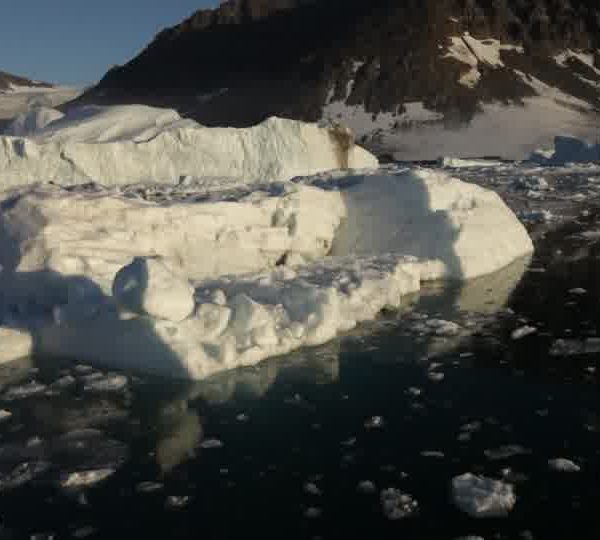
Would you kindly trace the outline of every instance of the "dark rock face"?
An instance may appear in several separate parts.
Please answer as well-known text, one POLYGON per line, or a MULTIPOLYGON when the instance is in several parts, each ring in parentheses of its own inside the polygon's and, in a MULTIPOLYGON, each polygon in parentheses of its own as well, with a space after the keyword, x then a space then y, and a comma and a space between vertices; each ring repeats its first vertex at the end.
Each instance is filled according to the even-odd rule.
POLYGON ((78 101, 101 103, 141 103, 173 107, 207 125, 249 126, 272 115, 314 121, 319 120, 327 100, 342 100, 348 105, 362 105, 366 112, 375 116, 382 112, 403 113, 405 103, 420 101, 430 110, 442 112, 447 122, 469 120, 483 102, 516 102, 536 93, 521 74, 529 75, 600 108, 600 90, 586 80, 598 83, 599 75, 587 64, 573 57, 561 66, 552 56, 568 48, 593 52, 596 66, 600 66, 600 3, 595 0, 229 0, 215 10, 201 10, 179 25, 163 31, 139 56, 126 65, 110 70, 98 85, 78 101), (480 65, 480 80, 471 87, 459 81, 471 67, 445 53, 452 37, 467 33, 480 40, 492 38, 522 47, 520 51, 508 49, 499 51, 503 67, 480 65))
POLYGON ((35 87, 44 88, 49 88, 53 85, 46 83, 37 81, 33 81, 29 79, 22 77, 17 76, 1 71, 0 72, 0 91, 9 89, 10 85, 21 86, 35 87))

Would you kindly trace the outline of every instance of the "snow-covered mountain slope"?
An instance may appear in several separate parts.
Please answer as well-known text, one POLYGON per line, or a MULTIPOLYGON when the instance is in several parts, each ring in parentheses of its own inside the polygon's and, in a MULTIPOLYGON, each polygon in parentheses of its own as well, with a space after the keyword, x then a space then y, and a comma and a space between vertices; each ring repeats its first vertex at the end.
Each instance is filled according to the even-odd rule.
POLYGON ((81 99, 89 103, 145 103, 172 107, 206 125, 251 126, 270 116, 348 124, 369 149, 404 159, 433 159, 442 155, 524 157, 538 146, 546 146, 556 134, 566 133, 585 138, 594 135, 600 101, 600 6, 593 0, 552 1, 426 0, 403 2, 348 0, 315 0, 307 2, 272 0, 241 0, 225 3, 216 10, 202 10, 181 24, 161 32, 141 54, 126 65, 113 69, 81 99))
POLYGON ((267 357, 288 352, 300 346, 322 343, 374 316, 385 307, 397 308, 405 295, 419 290, 422 282, 446 278, 463 280, 497 270, 532 251, 532 243, 525 229, 497 195, 482 188, 427 170, 397 169, 350 176, 342 172, 322 174, 289 182, 211 192, 183 186, 138 186, 119 190, 94 187, 31 186, 2 193, 0 226, 0 286, 3 292, 5 320, 32 331, 38 352, 72 356, 92 362, 186 378, 202 378, 222 370, 255 363, 267 357))
MULTIPOLYGON (((29 137, 0 136, 0 182, 3 187, 27 184, 41 180, 64 184, 95 182, 107 185, 122 185, 145 181, 176 183, 184 177, 196 178, 225 177, 237 182, 262 182, 287 180, 295 176, 342 168, 375 168, 378 162, 371 154, 355 144, 351 133, 342 129, 323 129, 313 124, 275 118, 271 118, 252 128, 206 128, 191 120, 182 120, 175 111, 138 106, 117 107, 86 107, 74 110, 50 123, 40 122, 40 111, 36 110, 16 119, 7 130, 17 132, 25 126, 40 124, 41 129, 30 132, 29 137)), ((49 111, 42 111, 45 118, 49 111)))

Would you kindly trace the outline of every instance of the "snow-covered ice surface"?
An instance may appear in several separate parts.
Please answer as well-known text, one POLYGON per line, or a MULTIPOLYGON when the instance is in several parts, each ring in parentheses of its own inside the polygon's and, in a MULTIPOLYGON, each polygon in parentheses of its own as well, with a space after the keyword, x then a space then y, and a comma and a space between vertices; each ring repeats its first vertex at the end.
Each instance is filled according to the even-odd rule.
POLYGON ((46 124, 47 111, 42 120, 34 109, 26 118, 17 119, 13 131, 29 131, 24 128, 41 124, 41 129, 28 133, 28 137, 0 136, 0 169, 1 185, 5 187, 27 184, 38 181, 52 181, 59 184, 96 182, 106 185, 123 185, 141 182, 169 183, 176 184, 183 178, 228 178, 247 183, 289 180, 295 176, 342 168, 371 168, 377 166, 377 159, 352 141, 352 134, 342 129, 324 129, 312 124, 272 117, 255 126, 243 129, 225 128, 206 128, 193 121, 182 119, 175 111, 134 105, 116 107, 101 107, 91 106, 73 109, 63 117, 46 124))
POLYGON ((436 171, 398 167, 349 176, 341 171, 296 179, 292 182, 206 192, 190 186, 166 187, 159 195, 153 187, 120 190, 89 186, 68 188, 40 185, 5 191, 0 228, 4 249, 0 257, 3 270, 0 279, 8 312, 30 311, 18 320, 33 332, 37 352, 81 358, 87 361, 177 377, 200 379, 219 371, 254 364, 270 356, 285 354, 301 346, 321 344, 388 309, 398 309, 404 296, 418 291, 422 283, 442 279, 463 280, 489 274, 532 252, 533 246, 525 229, 496 193, 436 171))

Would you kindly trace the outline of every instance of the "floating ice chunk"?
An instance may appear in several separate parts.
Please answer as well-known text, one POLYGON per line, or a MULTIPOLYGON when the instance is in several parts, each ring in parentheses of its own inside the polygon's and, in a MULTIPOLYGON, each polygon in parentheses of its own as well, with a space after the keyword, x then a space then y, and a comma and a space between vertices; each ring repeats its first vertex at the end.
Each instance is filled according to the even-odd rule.
POLYGON ((585 340, 567 339, 558 339, 554 341, 549 351, 550 356, 567 356, 587 354, 596 354, 600 352, 600 338, 594 337, 592 338, 586 338, 585 340))
POLYGON ((381 416, 373 416, 365 421, 364 425, 366 429, 379 429, 385 426, 385 419, 381 416))
POLYGON ((522 455, 526 455, 531 453, 530 450, 519 445, 505 445, 498 448, 485 450, 484 453, 487 458, 491 460, 502 460, 510 458, 515 456, 522 455))
POLYGON ((161 490, 165 487, 162 483, 150 481, 145 481, 139 483, 136 487, 136 492, 141 493, 151 493, 156 492, 161 490))
POLYGON ((577 288, 573 288, 568 291, 570 294, 579 295, 583 295, 587 293, 587 290, 583 288, 579 287, 577 288))
POLYGON ((46 473, 50 469, 51 465, 50 463, 43 461, 37 461, 33 462, 25 462, 17 466, 9 473, 0 477, 0 491, 4 491, 20 487, 36 479, 46 473))
POLYGON ((310 507, 305 510, 304 515, 307 519, 315 519, 319 518, 322 514, 322 509, 317 507, 310 507))
POLYGON ((519 340, 538 331, 536 327, 525 325, 516 329, 511 332, 511 339, 515 340, 519 340))
POLYGON ((84 392, 98 393, 113 392, 118 392, 124 389, 128 385, 128 380, 126 376, 118 374, 112 374, 104 375, 100 374, 100 376, 89 379, 84 383, 84 392))
POLYGON ((368 480, 366 480, 359 482, 357 486, 357 490, 359 493, 366 494, 373 494, 377 491, 376 486, 373 482, 368 480))
POLYGON ((27 332, 5 327, 0 327, 0 364, 19 359, 31 355, 33 348, 33 340, 31 335, 27 332))
POLYGON ((453 501, 460 510, 473 517, 481 518, 494 517, 505 517, 513 508, 516 502, 516 497, 513 486, 504 482, 474 475, 470 472, 456 477, 452 481, 452 495, 453 501))
POLYGON ((419 508, 418 503, 411 495, 402 492, 395 488, 383 489, 380 495, 380 498, 382 510, 386 518, 392 520, 398 520, 410 517, 417 513, 419 508))
POLYGON ((0 411, 0 422, 4 422, 11 418, 13 416, 12 412, 11 412, 7 410, 3 409, 1 410, 0 411))
POLYGON ((72 386, 76 383, 76 379, 70 375, 66 375, 53 382, 50 386, 50 390, 63 390, 72 386))
POLYGON ((218 449, 222 448, 225 444, 220 440, 215 438, 211 438, 209 439, 205 439, 200 445, 201 448, 206 449, 218 449))
POLYGON ((423 451, 419 454, 423 457, 428 458, 443 459, 446 457, 445 456, 444 452, 438 451, 423 451))
POLYGON ((168 496, 165 502, 165 506, 169 508, 182 508, 188 505, 191 499, 190 496, 185 495, 179 496, 172 495, 168 496))
POLYGON ((548 464, 550 469, 559 472, 563 472, 572 473, 581 471, 581 467, 571 460, 564 458, 556 458, 554 459, 549 459, 548 464))
POLYGON ((79 489, 91 487, 103 481, 115 473, 117 469, 111 468, 99 468, 101 469, 96 469, 77 471, 72 472, 62 475, 59 483, 62 488, 67 489, 79 489))
POLYGON ((147 314, 162 319, 174 321, 181 321, 188 317, 194 309, 194 289, 187 281, 173 272, 164 262, 157 259, 136 257, 131 264, 121 268, 115 277, 112 289, 115 300, 123 307, 136 313, 147 314))
POLYGON ((305 483, 303 488, 305 493, 315 496, 320 496, 322 495, 322 491, 315 483, 311 482, 306 482, 308 483, 305 483))
POLYGON ((30 382, 19 386, 14 386, 8 389, 4 394, 3 398, 8 401, 28 398, 42 393, 47 389, 46 385, 39 383, 35 381, 30 382))

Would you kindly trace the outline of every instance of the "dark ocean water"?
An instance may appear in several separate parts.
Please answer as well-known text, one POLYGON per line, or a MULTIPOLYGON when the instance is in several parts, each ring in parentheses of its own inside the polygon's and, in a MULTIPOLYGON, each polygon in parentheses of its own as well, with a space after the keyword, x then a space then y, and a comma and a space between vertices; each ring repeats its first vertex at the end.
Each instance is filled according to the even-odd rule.
POLYGON ((597 334, 600 317, 600 249, 593 235, 580 235, 598 226, 594 213, 540 238, 534 260, 467 285, 432 289, 410 300, 402 313, 391 313, 326 345, 264 362, 255 368, 228 373, 202 383, 188 384, 129 375, 125 390, 93 393, 83 389, 87 368, 36 359, 3 369, 4 400, 0 405, 13 415, 0 424, 0 520, 3 538, 267 538, 306 539, 364 538, 451 539, 474 535, 489 539, 600 538, 599 505, 600 402, 597 371, 598 353, 577 350, 577 344, 597 334), (469 471, 514 484, 518 502, 508 517, 482 520, 469 517, 455 507, 449 494, 452 477, 469 471), (409 517, 391 520, 382 507, 381 492, 390 487, 410 496, 419 504, 409 517), (106 468, 115 471, 103 481, 86 488, 69 487, 65 479, 69 473, 106 468), (7 391, 33 379, 47 385, 46 390, 28 398, 7 401, 7 391), (555 472, 549 468, 548 459, 568 457, 582 468, 578 473, 555 472), (425 324, 435 318, 458 324, 441 337, 425 324), (549 352, 560 337, 578 354, 552 356, 549 352), (519 340, 511 339, 513 330, 528 325, 537 331, 519 340), (49 386, 68 374, 75 380, 63 389, 49 386))

